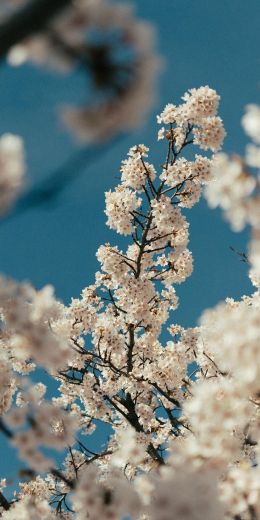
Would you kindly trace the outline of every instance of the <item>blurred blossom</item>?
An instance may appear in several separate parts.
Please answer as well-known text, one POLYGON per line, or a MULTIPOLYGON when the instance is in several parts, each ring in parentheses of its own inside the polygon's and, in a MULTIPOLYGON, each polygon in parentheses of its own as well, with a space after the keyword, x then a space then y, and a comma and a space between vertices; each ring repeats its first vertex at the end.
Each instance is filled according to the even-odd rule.
POLYGON ((130 6, 108 0, 78 0, 62 10, 50 21, 46 30, 23 41, 11 48, 8 57, 9 65, 18 66, 29 60, 41 66, 47 66, 64 73, 71 73, 78 67, 89 76, 91 83, 86 103, 80 107, 70 106, 62 109, 61 116, 66 125, 74 132, 81 142, 90 142, 108 140, 117 133, 131 130, 141 123, 154 101, 156 78, 161 62, 155 50, 155 40, 154 27, 149 23, 136 18, 130 6))
POLYGON ((255 143, 260 144, 260 107, 254 104, 250 104, 246 106, 246 111, 243 117, 242 118, 242 125, 244 129, 247 134, 255 143))
POLYGON ((211 152, 220 150, 225 134, 223 123, 217 114, 219 97, 215 90, 206 86, 186 92, 180 105, 168 104, 158 117, 158 123, 164 125, 159 131, 159 138, 165 148, 163 159, 155 166, 149 162, 149 148, 143 144, 132 146, 121 164, 119 185, 105 194, 107 225, 119 234, 128 236, 128 243, 124 251, 107 243, 98 247, 97 258, 100 266, 91 285, 83 289, 81 295, 66 306, 56 300, 51 285, 37 291, 31 285, 0 277, 1 336, 0 341, 0 428, 28 465, 30 475, 10 501, 5 498, 7 483, 2 479, 0 489, 0 512, 2 520, 121 520, 126 517, 135 520, 257 520, 260 512, 259 457, 260 422, 260 360, 259 351, 260 329, 260 221, 258 179, 250 170, 246 160, 221 154, 204 156, 193 153, 194 145, 211 152), (251 224, 252 234, 247 261, 250 266, 249 276, 254 286, 252 294, 243 296, 238 302, 229 298, 212 309, 204 310, 198 327, 186 329, 174 321, 173 311, 178 307, 177 285, 187 280, 193 270, 192 253, 188 249, 189 225, 182 208, 191 208, 198 202, 202 189, 211 207, 221 206, 235 231, 251 224), (47 387, 40 381, 32 384, 27 375, 42 366, 60 386, 54 398, 47 400, 47 387), (91 436, 99 424, 110 429, 106 444, 94 453, 82 439, 91 436), (58 450, 64 456, 58 468, 46 449, 58 450), (170 339, 165 341, 160 333, 167 327, 170 339), (189 146, 189 161, 183 155, 189 146))
POLYGON ((10 134, 5 134, 0 139, 0 214, 3 214, 9 210, 24 187, 25 181, 25 163, 23 142, 20 137, 10 134))

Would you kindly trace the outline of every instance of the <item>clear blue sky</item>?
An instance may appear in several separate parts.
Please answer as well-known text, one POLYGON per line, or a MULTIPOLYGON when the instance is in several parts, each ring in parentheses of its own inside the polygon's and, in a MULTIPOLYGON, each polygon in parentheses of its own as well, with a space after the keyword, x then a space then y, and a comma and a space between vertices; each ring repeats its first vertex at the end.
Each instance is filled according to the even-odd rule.
MULTIPOLYGON (((165 68, 160 77, 159 94, 154 110, 143 126, 110 149, 104 158, 101 154, 63 194, 55 206, 36 209, 0 224, 1 253, 0 258, 0 271, 21 280, 28 279, 39 288, 50 282, 55 286, 58 297, 68 303, 71 297, 77 297, 83 287, 92 283, 97 265, 95 253, 99 245, 105 242, 120 243, 117 236, 105 227, 104 202, 104 191, 117 184, 120 163, 131 145, 141 142, 157 149, 155 116, 167 102, 178 102, 181 95, 189 88, 208 84, 217 90, 221 96, 220 114, 224 120, 228 135, 224 147, 225 151, 243 153, 246 140, 240 125, 244 105, 253 102, 260 103, 260 34, 259 30, 260 10, 259 0, 159 0, 139 0, 137 4, 137 14, 157 24, 159 49, 165 60, 165 68)), ((14 69, 3 65, 0 69, 0 133, 13 132, 22 135, 25 141, 30 179, 32 184, 52 171, 75 152, 76 144, 62 128, 56 117, 56 105, 84 98, 84 81, 78 76, 68 78, 28 66, 14 69)), ((246 266, 228 249, 231 245, 242 252, 246 250, 247 232, 240 234, 232 234, 218 211, 210 211, 203 200, 199 205, 189 212, 191 239, 190 246, 195 256, 195 267, 193 275, 186 284, 176 287, 181 299, 181 304, 175 319, 185 326, 194 326, 203 308, 212 306, 227 296, 238 297, 252 289, 246 277, 246 266)), ((159 165, 162 158, 154 154, 159 165)))

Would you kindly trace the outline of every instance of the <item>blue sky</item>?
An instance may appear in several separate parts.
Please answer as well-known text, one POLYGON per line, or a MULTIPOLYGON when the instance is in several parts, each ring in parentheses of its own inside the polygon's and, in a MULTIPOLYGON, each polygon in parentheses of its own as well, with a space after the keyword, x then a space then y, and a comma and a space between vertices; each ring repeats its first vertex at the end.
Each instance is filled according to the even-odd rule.
MULTIPOLYGON (((155 117, 167 102, 178 103, 182 94, 189 88, 208 84, 217 90, 222 98, 220 110, 228 134, 224 146, 224 151, 243 153, 246 139, 239 124, 246 103, 260 103, 260 34, 259 30, 260 10, 259 0, 220 0, 216 2, 209 0, 139 0, 136 5, 138 15, 155 23, 157 27, 159 50, 166 64, 159 77, 159 93, 153 111, 140 128, 113 145, 104 156, 100 151, 96 158, 65 191, 54 205, 40 207, 0 223, 0 238, 1 244, 0 271, 21 280, 30 280, 38 289, 49 282, 55 286, 57 296, 68 304, 71 297, 77 297, 83 287, 93 282, 97 265, 95 253, 99 245, 108 241, 121 244, 120 238, 105 227, 104 202, 104 191, 110 189, 118 182, 119 166, 129 147, 140 142, 151 147, 156 166, 162 161, 156 141, 157 128, 155 117)), ((24 139, 27 152, 28 174, 32 184, 58 167, 79 149, 71 136, 64 130, 56 117, 57 107, 65 103, 84 99, 84 80, 78 75, 67 77, 29 66, 13 69, 3 64, 0 69, 0 133, 11 132, 20 134, 24 139)), ((247 268, 230 249, 230 245, 241 251, 245 251, 248 232, 237 234, 232 233, 218 211, 210 211, 203 199, 188 215, 191 237, 190 246, 195 258, 194 273, 187 283, 176 288, 180 298, 180 307, 173 319, 186 326, 193 326, 204 308, 212 306, 227 296, 238 297, 252 290, 246 276, 247 268)))

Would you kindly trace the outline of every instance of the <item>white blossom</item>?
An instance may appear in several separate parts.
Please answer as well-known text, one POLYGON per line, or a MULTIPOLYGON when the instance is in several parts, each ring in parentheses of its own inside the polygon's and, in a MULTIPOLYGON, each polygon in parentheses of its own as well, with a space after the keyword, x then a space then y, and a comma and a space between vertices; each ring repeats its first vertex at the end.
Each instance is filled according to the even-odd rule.
POLYGON ((250 104, 246 106, 246 111, 243 117, 242 118, 242 125, 244 129, 247 134, 256 144, 260 144, 260 107, 254 104, 250 104))
POLYGON ((25 167, 25 163, 23 142, 20 137, 10 134, 4 134, 0 139, 0 214, 4 213, 11 207, 22 190, 24 186, 25 167))

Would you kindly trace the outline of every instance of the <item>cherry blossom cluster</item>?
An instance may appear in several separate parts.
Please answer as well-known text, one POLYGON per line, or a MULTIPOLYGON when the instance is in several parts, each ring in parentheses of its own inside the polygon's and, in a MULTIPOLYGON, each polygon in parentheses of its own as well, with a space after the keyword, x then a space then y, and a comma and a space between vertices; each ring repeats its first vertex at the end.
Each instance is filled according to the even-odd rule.
MULTIPOLYGON (((166 154, 161 166, 156 168, 148 160, 149 149, 144 144, 132 147, 122 164, 120 184, 106 194, 106 212, 108 226, 131 241, 124 251, 108 243, 98 249, 97 258, 101 265, 93 284, 83 290, 80 298, 72 300, 67 307, 56 301, 50 286, 36 292, 31 286, 1 279, 0 298, 2 313, 0 369, 1 392, 0 411, 0 431, 8 437, 28 466, 31 476, 20 484, 14 497, 9 497, 5 480, 0 481, 0 506, 3 520, 29 519, 50 520, 57 518, 64 520, 173 520, 260 520, 259 421, 260 391, 260 315, 259 278, 250 270, 254 293, 236 302, 231 298, 204 312, 197 327, 185 329, 175 321, 173 312, 179 303, 174 284, 183 283, 192 272, 192 255, 188 249, 189 227, 182 208, 191 208, 198 200, 202 188, 226 210, 240 199, 242 176, 237 171, 239 162, 232 166, 226 156, 192 155, 193 146, 213 151, 219 151, 225 132, 217 112, 219 97, 213 89, 202 87, 185 93, 181 106, 167 105, 158 120, 166 126, 158 132, 166 145, 166 154), (46 386, 41 383, 30 383, 27 374, 36 367, 43 366, 59 385, 59 392, 49 401, 46 396, 46 386), (98 450, 92 451, 88 442, 100 428, 107 432, 107 442, 98 450), (63 461, 56 465, 47 448, 63 450, 63 461), (227 167, 232 181, 224 179, 224 171, 216 169, 216 161, 227 167), (184 156, 189 148, 189 160, 184 156)), ((248 207, 254 203, 255 194, 247 178, 244 187, 243 197, 248 207)), ((254 133, 258 125, 249 118, 246 123, 254 133)), ((252 267, 260 272, 258 255, 252 267)))
POLYGON ((254 292, 249 296, 243 296, 239 302, 229 298, 212 309, 204 312, 200 321, 201 326, 197 348, 197 361, 201 371, 197 373, 197 380, 190 389, 191 396, 183 405, 183 420, 187 419, 192 435, 183 446, 185 450, 184 461, 193 460, 201 467, 211 465, 218 469, 218 490, 219 498, 225 508, 225 518, 242 519, 258 519, 260 515, 260 487, 259 454, 260 424, 259 420, 260 372, 260 318, 259 311, 260 303, 259 208, 259 174, 249 171, 249 167, 260 169, 260 164, 257 160, 260 130, 259 108, 254 105, 249 105, 242 120, 243 127, 254 142, 247 146, 245 159, 238 157, 230 158, 225 154, 215 155, 211 172, 211 180, 205 188, 205 194, 210 206, 220 206, 236 232, 249 223, 252 228, 252 237, 249 249, 249 257, 243 254, 250 267, 249 275, 254 286, 254 292))
POLYGON ((2 276, 0 282, 1 318, 2 322, 1 333, 2 351, 5 358, 11 361, 16 371, 23 373, 29 372, 33 367, 32 363, 36 363, 42 366, 51 368, 63 366, 63 362, 70 354, 69 348, 66 342, 66 337, 56 333, 55 327, 52 323, 62 312, 63 306, 57 302, 53 296, 53 288, 49 285, 37 292, 29 283, 21 284, 8 279, 2 276))
POLYGON ((209 206, 214 208, 218 206, 224 211, 224 215, 230 223, 233 230, 238 231, 242 230, 248 223, 252 229, 252 239, 249 245, 249 254, 252 268, 251 275, 256 280, 260 280, 260 272, 259 268, 260 256, 260 152, 260 108, 256 105, 248 105, 242 120, 242 125, 247 135, 252 139, 252 143, 248 144, 246 148, 245 158, 241 158, 240 156, 230 157, 226 154, 217 154, 215 158, 211 174, 212 182, 207 185, 205 189, 205 196, 208 202, 209 206))

